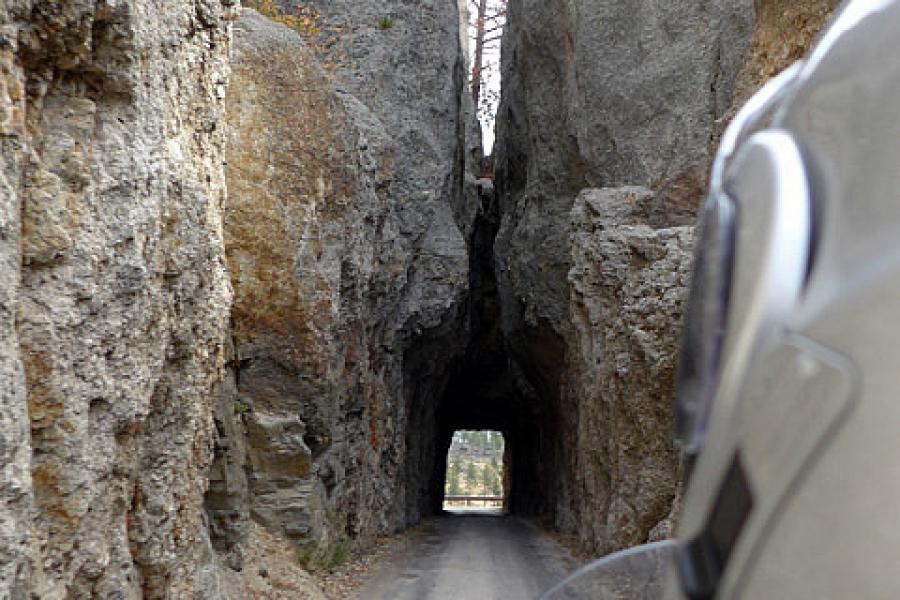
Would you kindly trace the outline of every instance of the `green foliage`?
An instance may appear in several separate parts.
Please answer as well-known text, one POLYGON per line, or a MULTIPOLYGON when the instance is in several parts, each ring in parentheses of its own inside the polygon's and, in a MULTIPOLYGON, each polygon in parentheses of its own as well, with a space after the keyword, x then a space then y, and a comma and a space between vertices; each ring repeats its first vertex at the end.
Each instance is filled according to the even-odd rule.
POLYGON ((449 495, 458 495, 462 494, 462 489, 460 479, 462 470, 458 461, 450 461, 447 471, 447 477, 445 493, 449 495))
POLYGON ((384 30, 390 30, 393 26, 393 20, 388 16, 384 16, 378 19, 378 25, 379 29, 384 30))
POLYGON ((482 472, 482 493, 487 495, 492 493, 494 476, 493 472, 489 465, 484 465, 482 472))
POLYGON ((312 566, 313 560, 316 555, 318 548, 318 543, 314 541, 302 543, 297 546, 297 558, 300 564, 305 568, 311 568, 312 566))
POLYGON ((477 469, 475 463, 469 462, 466 469, 466 480, 469 487, 474 487, 477 485, 478 477, 477 469))
POLYGON ((311 570, 317 570, 332 571, 346 562, 352 553, 353 542, 348 536, 342 536, 332 543, 322 545, 315 541, 306 542, 298 545, 296 549, 297 561, 305 568, 311 570))
POLYGON ((249 402, 243 399, 239 398, 234 401, 234 409, 235 413, 239 415, 243 415, 249 412, 251 408, 249 402))
POLYGON ((331 545, 323 562, 323 567, 329 571, 333 570, 347 561, 351 553, 352 547, 352 540, 347 537, 342 537, 331 545))
POLYGON ((459 430, 454 432, 448 455, 445 483, 445 494, 449 496, 499 496, 503 494, 503 485, 502 480, 504 439, 501 432, 487 430, 459 430))

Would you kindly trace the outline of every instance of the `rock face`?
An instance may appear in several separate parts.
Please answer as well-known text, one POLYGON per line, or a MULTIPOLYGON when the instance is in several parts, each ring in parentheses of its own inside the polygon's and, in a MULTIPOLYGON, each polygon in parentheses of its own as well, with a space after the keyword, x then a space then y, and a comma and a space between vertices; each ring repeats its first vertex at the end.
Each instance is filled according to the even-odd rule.
POLYGON ((656 229, 648 225, 650 209, 657 198, 646 188, 585 189, 577 198, 572 211, 572 268, 569 273, 570 313, 575 331, 573 347, 566 363, 572 375, 566 395, 578 399, 577 431, 573 441, 578 450, 575 477, 577 494, 571 506, 580 541, 607 550, 619 544, 637 544, 647 540, 648 532, 669 512, 680 482, 677 454, 670 441, 672 403, 680 318, 687 297, 693 241, 692 226, 656 229))
POLYGON ((791 64, 805 55, 839 3, 839 0, 801 0, 790 2, 783 0, 756 0, 755 5, 756 20, 752 38, 736 83, 736 94, 735 103, 739 106, 763 84, 791 64))
POLYGON ((670 441, 674 359, 686 289, 693 219, 704 188, 711 150, 734 108, 769 77, 803 53, 835 3, 825 0, 796 3, 776 1, 720 0, 708 3, 592 0, 511 0, 503 45, 503 95, 497 121, 496 166, 500 224, 494 248, 495 268, 505 341, 523 410, 539 414, 542 467, 529 472, 537 487, 528 494, 512 490, 511 504, 554 513, 559 528, 577 532, 584 546, 603 553, 643 541, 671 529, 671 508, 678 491, 678 456, 670 441))
POLYGON ((712 152, 727 124, 737 111, 763 84, 806 54, 839 3, 839 0, 800 0, 793 2, 782 0, 755 0, 754 5, 756 15, 752 38, 745 54, 735 84, 734 100, 732 106, 718 122, 710 147, 712 152))
POLYGON ((406 22, 398 18, 389 30, 379 29, 374 2, 330 4, 328 20, 372 13, 370 25, 354 30, 352 67, 322 70, 320 60, 297 33, 246 9, 236 23, 232 79, 227 98, 228 115, 226 248, 234 295, 230 368, 219 390, 217 417, 219 440, 207 501, 218 547, 225 549, 242 539, 251 519, 288 539, 328 546, 347 536, 365 541, 415 522, 428 507, 428 487, 434 466, 432 395, 439 395, 454 356, 462 351, 467 329, 468 254, 465 240, 463 151, 466 145, 461 80, 456 71, 460 48, 455 8, 425 11, 406 22), (435 35, 425 41, 414 32, 429 26, 435 35), (429 62, 412 62, 424 52, 429 62))
POLYGON ((220 376, 230 294, 223 253, 222 99, 226 85, 230 0, 175 1, 9 0, 0 3, 0 402, 0 596, 8 598, 123 598, 218 597, 202 506, 212 441, 211 389, 220 376))
POLYGON ((717 0, 706 3, 683 0, 662 3, 649 0, 612 1, 608 0, 513 0, 503 46, 503 98, 497 126, 499 139, 497 166, 508 193, 528 192, 571 198, 582 188, 643 184, 662 192, 653 215, 658 224, 691 224, 697 198, 705 178, 707 145, 714 121, 730 107, 734 85, 753 26, 752 0, 717 0))
POLYGON ((669 440, 675 350, 688 269, 693 216, 701 196, 709 142, 717 120, 730 105, 734 84, 754 23, 750 0, 722 0, 714 3, 587 0, 512 1, 503 44, 503 94, 497 123, 496 166, 501 223, 494 248, 505 339, 519 370, 518 385, 550 418, 543 434, 549 466, 532 476, 542 481, 543 499, 535 508, 554 512, 558 527, 577 532, 586 547, 602 552, 644 541, 655 524, 666 517, 677 490, 678 455, 669 440), (619 187, 638 184, 652 189, 619 187))

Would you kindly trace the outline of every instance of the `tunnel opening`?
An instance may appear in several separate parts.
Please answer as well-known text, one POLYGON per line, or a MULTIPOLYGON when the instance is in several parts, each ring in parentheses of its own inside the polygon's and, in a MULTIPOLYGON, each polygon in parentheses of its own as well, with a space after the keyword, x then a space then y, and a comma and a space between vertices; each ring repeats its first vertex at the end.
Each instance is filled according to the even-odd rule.
MULTIPOLYGON (((492 431, 502 435, 504 451, 502 462, 501 483, 504 511, 521 516, 548 516, 553 519, 563 478, 564 445, 561 433, 570 424, 567 412, 560 407, 559 385, 566 347, 549 326, 539 323, 523 335, 517 334, 514 325, 523 315, 509 313, 517 306, 502 297, 498 279, 504 276, 503 265, 497 264, 494 249, 501 223, 499 201, 490 182, 482 180, 479 187, 480 205, 469 238, 469 296, 466 313, 467 345, 461 356, 454 361, 439 389, 431 385, 432 396, 416 395, 415 406, 429 414, 427 421, 419 420, 409 431, 411 450, 417 459, 415 471, 421 478, 430 466, 430 476, 418 480, 417 488, 423 513, 437 514, 443 510, 449 464, 448 455, 456 433, 464 431, 492 431), (427 467, 421 458, 430 456, 431 464, 427 467)), ((436 359, 442 353, 438 347, 428 354, 436 359)))
POLYGON ((502 432, 491 430, 458 430, 453 433, 450 447, 447 452, 443 503, 441 508, 445 511, 455 511, 475 509, 502 509, 505 503, 504 486, 505 475, 504 468, 505 464, 504 457, 505 441, 502 432))

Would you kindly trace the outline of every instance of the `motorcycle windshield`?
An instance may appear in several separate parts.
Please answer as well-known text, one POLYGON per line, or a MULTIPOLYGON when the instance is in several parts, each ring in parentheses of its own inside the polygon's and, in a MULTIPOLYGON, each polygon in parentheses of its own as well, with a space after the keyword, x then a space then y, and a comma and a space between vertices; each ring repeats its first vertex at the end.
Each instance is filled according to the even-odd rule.
POLYGON ((600 599, 609 600, 660 600, 663 596, 666 575, 674 560, 675 541, 665 540, 631 548, 612 554, 591 563, 577 570, 559 584, 541 596, 541 600, 600 599))

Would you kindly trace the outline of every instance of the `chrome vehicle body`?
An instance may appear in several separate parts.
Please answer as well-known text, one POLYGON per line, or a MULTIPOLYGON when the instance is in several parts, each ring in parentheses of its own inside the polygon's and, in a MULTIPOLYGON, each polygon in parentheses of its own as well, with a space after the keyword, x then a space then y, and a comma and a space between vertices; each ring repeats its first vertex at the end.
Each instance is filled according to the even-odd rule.
POLYGON ((735 119, 719 149, 703 218, 679 383, 678 435, 689 455, 690 472, 679 532, 676 567, 667 588, 667 598, 900 598, 900 168, 900 0, 856 0, 844 4, 810 55, 764 88, 735 119))

